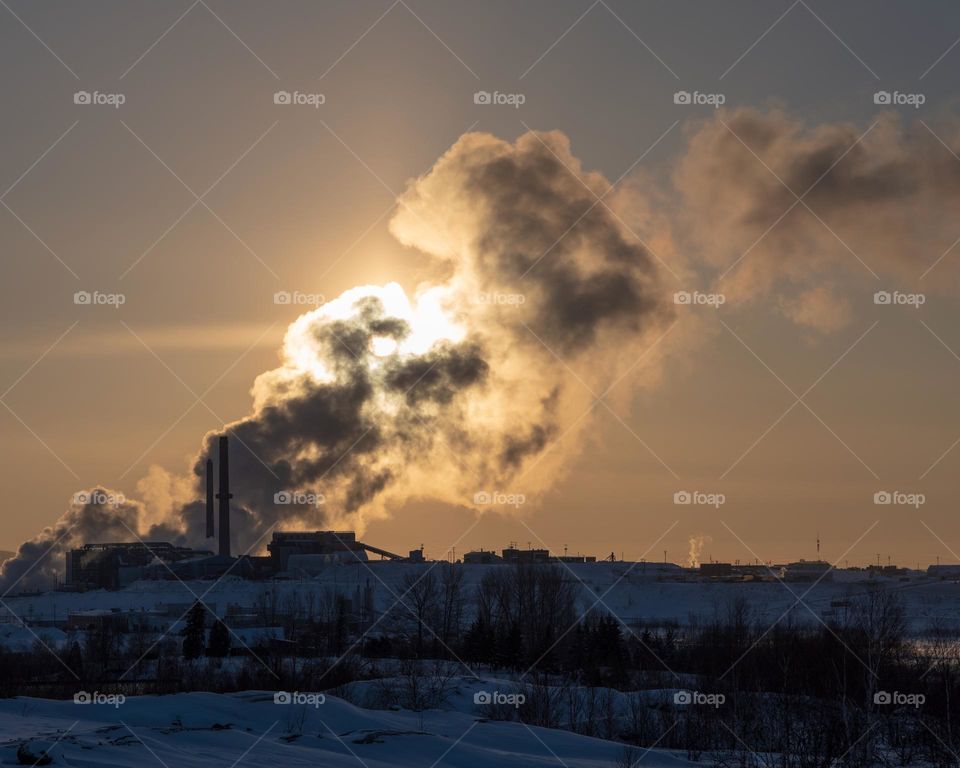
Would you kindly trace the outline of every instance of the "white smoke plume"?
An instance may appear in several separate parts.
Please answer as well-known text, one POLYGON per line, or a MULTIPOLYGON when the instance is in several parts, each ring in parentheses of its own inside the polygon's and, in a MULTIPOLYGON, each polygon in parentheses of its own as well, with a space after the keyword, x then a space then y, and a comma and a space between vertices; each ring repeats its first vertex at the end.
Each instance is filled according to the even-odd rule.
POLYGON ((690 536, 688 543, 688 549, 687 568, 698 568, 701 563, 701 557, 704 546, 712 542, 712 537, 701 534, 690 536))

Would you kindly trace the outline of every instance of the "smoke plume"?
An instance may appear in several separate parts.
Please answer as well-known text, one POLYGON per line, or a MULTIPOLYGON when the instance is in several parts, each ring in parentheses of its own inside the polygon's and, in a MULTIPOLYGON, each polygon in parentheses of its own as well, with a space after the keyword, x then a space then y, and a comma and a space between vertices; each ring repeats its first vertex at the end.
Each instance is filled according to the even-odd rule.
MULTIPOLYGON (((419 285, 410 297, 396 284, 357 287, 295 321, 286 332, 279 367, 255 379, 251 415, 225 427, 230 440, 234 552, 253 547, 269 529, 344 526, 358 529, 410 498, 424 496, 467 507, 497 502, 496 489, 534 499, 581 446, 591 404, 664 328, 672 314, 653 259, 606 206, 595 203, 610 187, 600 175, 583 171, 562 133, 528 133, 512 144, 485 134, 466 134, 403 194, 389 228, 401 243, 434 257, 438 279, 419 285)), ((72 507, 57 524, 26 544, 2 572, 7 585, 32 568, 19 586, 45 582, 62 565, 61 557, 36 558, 52 546, 55 556, 80 541, 131 540, 120 520, 149 539, 202 545, 203 503, 193 500, 164 515, 132 502, 119 509, 72 507)), ((200 497, 205 460, 213 456, 220 431, 206 434, 191 473, 195 497, 200 497)))
POLYGON ((701 534, 690 536, 688 543, 688 549, 687 568, 699 568, 701 561, 701 557, 704 546, 712 542, 712 537, 701 534))
MULTIPOLYGON (((583 170, 563 133, 527 133, 512 144, 487 134, 467 133, 403 193, 389 229, 402 244, 433 257, 432 277, 408 294, 397 284, 358 287, 295 320, 286 333, 279 366, 255 379, 251 414, 230 425, 234 552, 246 551, 274 526, 285 528, 351 527, 357 530, 412 498, 427 497, 476 508, 499 498, 493 489, 532 499, 552 483, 589 436, 591 407, 664 331, 675 315, 671 294, 696 279, 726 296, 724 311, 737 312, 765 299, 797 325, 825 333, 848 325, 855 311, 844 290, 850 280, 916 281, 937 262, 928 290, 955 286, 960 258, 948 251, 957 236, 954 214, 960 193, 960 136, 956 121, 904 124, 894 114, 881 114, 870 126, 839 123, 808 125, 783 111, 727 110, 688 128, 686 146, 666 174, 636 173, 614 191, 601 175, 583 170)), ((81 541, 131 538, 120 520, 147 538, 202 545, 202 470, 221 432, 205 435, 189 475, 182 480, 155 468, 141 489, 143 500, 114 507, 75 505, 2 567, 0 587, 48 585, 61 566, 63 549, 81 541)), ((671 333, 671 354, 705 338, 703 317, 685 311, 682 330, 671 333)), ((657 375, 664 344, 633 370, 636 376, 657 375)), ((691 541, 690 562, 696 564, 703 541, 691 541)), ((623 385, 613 396, 630 396, 623 385)))
MULTIPOLYGON (((960 129, 956 120, 904 123, 895 113, 881 113, 869 124, 833 123, 810 125, 781 111, 727 110, 690 131, 689 145, 672 173, 677 215, 673 224, 690 234, 688 243, 698 267, 713 275, 731 303, 747 303, 775 294, 785 314, 804 326, 830 331, 845 325, 850 312, 832 282, 845 275, 880 288, 877 279, 895 285, 917 281, 956 241, 955 212, 960 196, 960 129)), ((926 284, 928 290, 957 285, 958 259, 944 258, 926 284)))

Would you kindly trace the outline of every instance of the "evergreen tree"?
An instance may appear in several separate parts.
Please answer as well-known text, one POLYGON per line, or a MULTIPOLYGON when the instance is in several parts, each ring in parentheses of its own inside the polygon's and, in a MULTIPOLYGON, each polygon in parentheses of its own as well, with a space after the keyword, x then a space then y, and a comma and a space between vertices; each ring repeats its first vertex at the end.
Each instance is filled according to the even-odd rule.
MULTIPOLYGON (((84 675, 83 670, 83 656, 81 648, 78 642, 74 641, 70 647, 65 659, 65 663, 66 667, 75 674, 77 678, 82 679, 84 675)), ((63 673, 70 674, 65 669, 63 673)))
POLYGON ((220 658, 228 656, 230 652, 231 642, 231 638, 229 630, 222 619, 218 619, 213 625, 209 633, 208 641, 205 654, 209 657, 216 657, 220 658))
POLYGON ((496 642, 496 656, 495 663, 497 667, 509 669, 516 669, 521 666, 524 654, 524 643, 522 631, 518 623, 512 622, 506 633, 500 635, 496 642))
POLYGON ((493 662, 495 644, 494 633, 482 616, 478 616, 474 621, 464 637, 464 649, 467 659, 475 663, 486 664, 493 662))
POLYGON ((183 655, 185 659, 196 659, 203 654, 205 633, 205 619, 206 609, 203 604, 198 601, 193 606, 188 613, 184 630, 183 655))

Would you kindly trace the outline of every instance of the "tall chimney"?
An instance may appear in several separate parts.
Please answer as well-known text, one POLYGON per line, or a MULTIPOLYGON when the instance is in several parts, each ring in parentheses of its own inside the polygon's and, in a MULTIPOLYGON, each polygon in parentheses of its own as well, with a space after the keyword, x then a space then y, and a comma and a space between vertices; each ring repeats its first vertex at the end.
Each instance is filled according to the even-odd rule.
POLYGON ((219 437, 219 491, 216 496, 219 501, 219 555, 230 558, 230 508, 229 499, 233 497, 229 490, 228 439, 226 435, 219 437))
POLYGON ((214 492, 213 463, 212 459, 208 458, 206 464, 206 538, 211 538, 215 536, 214 525, 214 492))

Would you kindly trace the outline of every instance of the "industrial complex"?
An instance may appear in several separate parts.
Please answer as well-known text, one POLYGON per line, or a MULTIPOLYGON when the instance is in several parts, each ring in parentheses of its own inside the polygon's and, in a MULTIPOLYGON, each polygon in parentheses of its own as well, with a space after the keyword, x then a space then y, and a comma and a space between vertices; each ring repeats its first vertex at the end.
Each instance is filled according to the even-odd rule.
MULTIPOLYGON (((371 556, 396 562, 424 563, 423 549, 414 549, 403 555, 357 540, 354 531, 274 531, 265 555, 231 555, 231 523, 228 437, 219 437, 216 492, 214 486, 214 461, 206 461, 206 539, 217 539, 217 551, 175 545, 164 541, 92 542, 67 552, 64 583, 59 588, 67 591, 116 590, 140 580, 182 580, 218 578, 228 574, 245 579, 298 579, 315 576, 330 565, 367 563, 371 556)), ((737 582, 781 580, 799 582, 831 581, 834 570, 828 562, 819 559, 778 565, 707 562, 685 567, 669 563, 643 563, 643 572, 656 572, 659 579, 737 582)), ((548 549, 534 548, 521 549, 512 544, 499 552, 481 550, 465 552, 459 562, 468 566, 523 564, 596 564, 597 557, 580 555, 553 555, 548 549)), ((908 569, 878 565, 862 569, 869 575, 907 579, 908 569)), ((960 572, 955 567, 931 566, 926 575, 935 578, 955 578, 960 572)), ((613 554, 603 560, 615 561, 613 554)))

